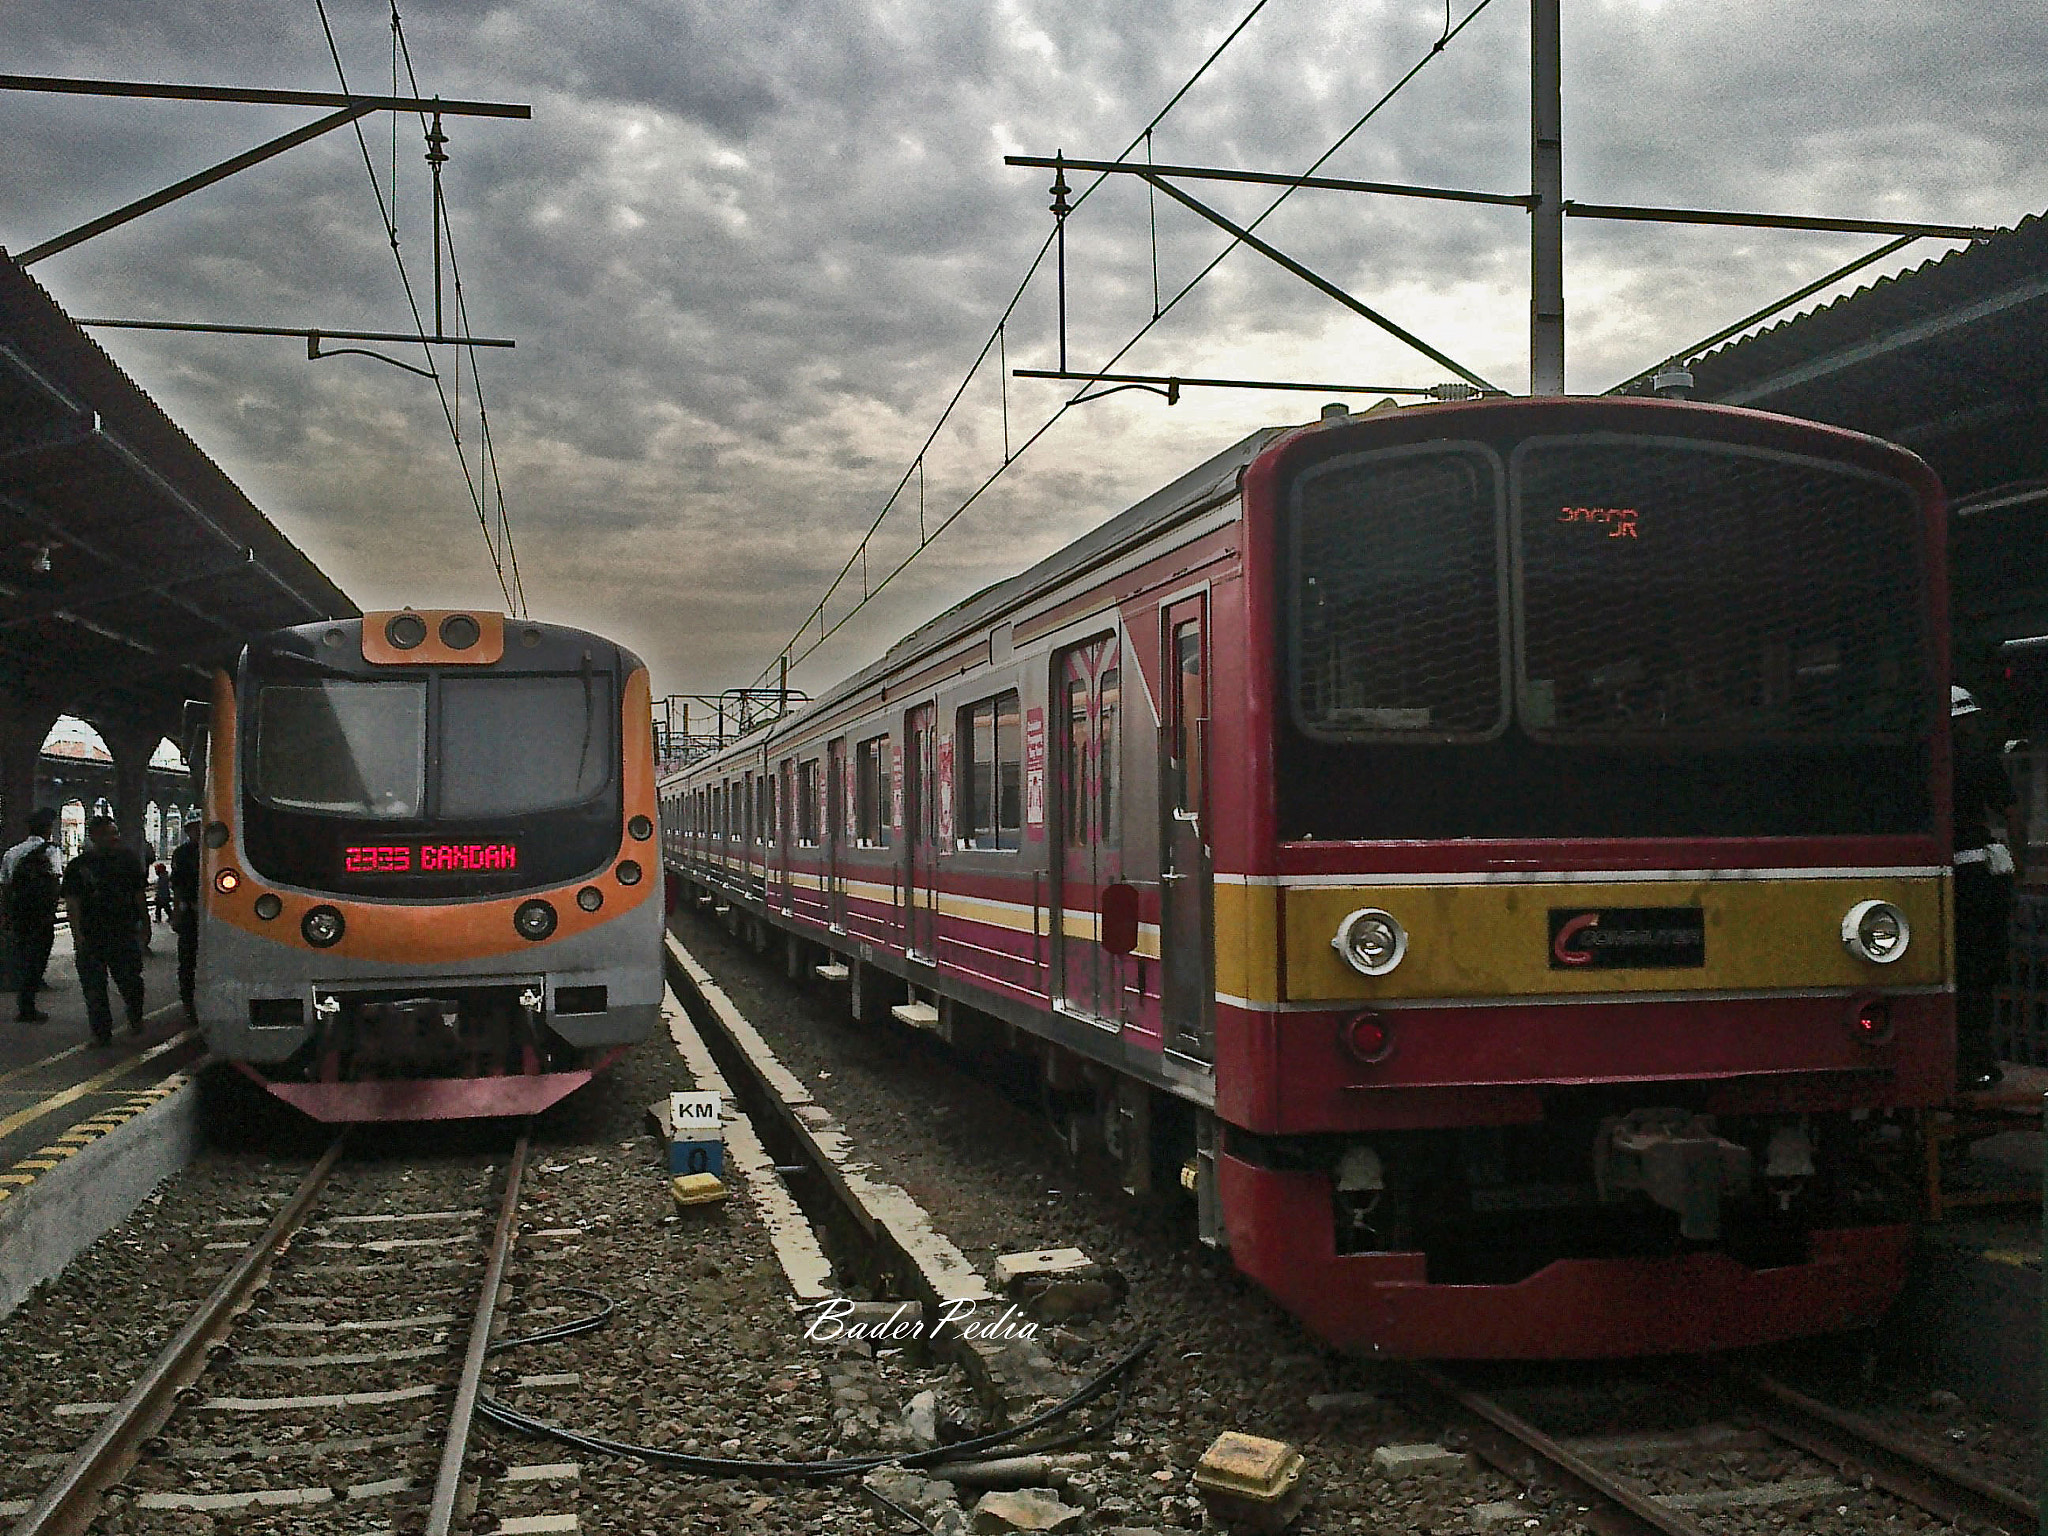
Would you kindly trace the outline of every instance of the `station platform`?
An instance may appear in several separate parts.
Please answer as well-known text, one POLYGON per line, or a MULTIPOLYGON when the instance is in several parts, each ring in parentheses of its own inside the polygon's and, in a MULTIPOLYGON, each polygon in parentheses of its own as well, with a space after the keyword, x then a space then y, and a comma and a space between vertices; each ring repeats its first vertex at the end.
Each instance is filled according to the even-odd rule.
POLYGON ((198 1031, 187 1027, 177 995, 174 935, 159 925, 144 961, 145 1029, 139 1037, 125 1031, 117 992, 112 997, 116 1021, 113 1045, 98 1047, 91 1039, 68 933, 60 927, 38 1007, 51 1017, 42 1024, 18 1023, 13 993, 0 997, 0 1316, 12 1310, 33 1285, 59 1272, 72 1256, 132 1209, 156 1184, 185 1166, 198 1145, 196 1069, 206 1050, 198 1031))
POLYGON ((2024 1423, 2040 1416, 2043 1323, 2042 1264, 2043 1097, 2048 1093, 2048 1069, 2004 1063, 2005 1082, 1986 1093, 1963 1095, 1947 1110, 1932 1113, 1923 1125, 1928 1217, 1919 1228, 1906 1290, 1877 1331, 1878 1350, 1887 1368, 1954 1392, 1975 1406, 2024 1423))

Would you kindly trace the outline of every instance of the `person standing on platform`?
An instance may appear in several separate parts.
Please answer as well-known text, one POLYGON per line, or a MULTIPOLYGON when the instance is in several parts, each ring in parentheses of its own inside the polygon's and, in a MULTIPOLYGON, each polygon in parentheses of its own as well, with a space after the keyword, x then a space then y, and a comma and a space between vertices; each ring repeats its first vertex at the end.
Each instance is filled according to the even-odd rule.
POLYGON ((177 946, 179 992, 188 1023, 196 1026, 198 1022, 195 1003, 196 955, 198 928, 198 902, 201 855, 200 845, 201 819, 193 816, 184 823, 182 840, 172 853, 168 880, 177 946))
POLYGON ((87 824, 87 846, 64 870, 62 886, 74 942, 75 959, 94 1041, 103 1047, 112 1043, 112 1018, 107 986, 110 973, 125 1005, 130 1034, 143 1033, 144 993, 138 927, 147 922, 145 871, 137 853, 121 845, 114 817, 94 816, 87 824))
POLYGON ((36 1008, 36 996, 45 987, 45 973, 53 943, 63 863, 60 851, 50 839, 57 820, 56 811, 45 808, 32 811, 27 818, 29 836, 0 855, 0 894, 4 894, 7 921, 15 955, 19 1022, 40 1024, 49 1016, 36 1008))
POLYGON ((2015 864, 2007 845, 1994 840, 1990 824, 1997 818, 2016 842, 2021 831, 2016 797, 1989 718, 1966 689, 1951 687, 1957 1048, 1958 1087, 1963 1091, 1982 1091, 2003 1081, 1992 1040, 1996 989, 2007 981, 2010 921, 2015 888, 2015 864))

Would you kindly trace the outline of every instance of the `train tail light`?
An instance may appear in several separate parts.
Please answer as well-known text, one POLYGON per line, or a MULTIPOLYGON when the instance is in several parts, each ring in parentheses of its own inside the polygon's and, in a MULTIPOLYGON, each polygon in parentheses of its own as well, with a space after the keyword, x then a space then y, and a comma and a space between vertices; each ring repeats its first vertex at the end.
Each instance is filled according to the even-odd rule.
POLYGON ((1369 1065, 1384 1061, 1393 1051, 1393 1041, 1390 1028, 1382 1016, 1368 1010, 1351 1017, 1340 1026, 1340 1039, 1347 1053, 1360 1063, 1369 1065))
POLYGON ((1858 1004, 1852 1018, 1852 1033, 1859 1042, 1869 1045, 1881 1044, 1890 1038, 1892 1031, 1892 1016, 1890 1001, 1884 998, 1866 998, 1858 1004))

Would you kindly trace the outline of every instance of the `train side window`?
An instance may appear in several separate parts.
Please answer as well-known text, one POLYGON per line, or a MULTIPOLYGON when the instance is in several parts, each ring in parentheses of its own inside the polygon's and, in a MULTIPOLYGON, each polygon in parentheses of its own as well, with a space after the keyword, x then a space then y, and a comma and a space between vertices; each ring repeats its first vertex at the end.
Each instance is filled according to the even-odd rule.
POLYGON ((757 783, 756 841, 763 846, 772 846, 777 840, 777 781, 774 771, 764 771, 757 783))
POLYGON ((1067 681, 1066 728, 1066 811, 1065 834, 1071 846, 1079 846, 1090 841, 1090 797, 1088 791, 1088 684, 1084 679, 1072 678, 1067 681))
POLYGON ((891 846, 892 780, 889 738, 885 735, 859 742, 856 751, 856 798, 857 838, 861 846, 883 848, 891 846))
POLYGON ((845 743, 843 738, 834 741, 828 745, 828 765, 825 808, 825 830, 828 840, 836 844, 844 838, 845 772, 845 743))
POLYGON ((1173 785, 1175 808, 1199 815, 1205 805, 1206 773, 1201 725, 1208 713, 1201 624, 1198 619, 1175 625, 1172 635, 1174 706, 1173 785))
POLYGON ((964 760, 958 771, 960 839, 962 848, 1016 850, 1020 843, 1022 819, 1022 739, 1018 692, 1012 690, 960 710, 957 737, 962 744, 964 760))
POLYGON ((1110 668, 1101 673, 1098 686, 1099 710, 1097 738, 1097 840, 1105 846, 1118 846, 1120 842, 1120 805, 1118 791, 1120 775, 1120 669, 1110 668))
POLYGON ((809 848, 819 843, 818 798, 819 762, 814 758, 798 763, 796 781, 795 802, 797 842, 809 848))

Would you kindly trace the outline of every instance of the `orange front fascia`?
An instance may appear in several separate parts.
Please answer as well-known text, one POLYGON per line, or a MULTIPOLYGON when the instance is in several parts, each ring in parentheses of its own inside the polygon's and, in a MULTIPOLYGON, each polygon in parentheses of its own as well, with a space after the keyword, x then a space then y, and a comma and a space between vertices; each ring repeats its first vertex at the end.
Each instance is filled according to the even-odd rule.
MULTIPOLYGON (((655 839, 636 840, 622 827, 620 845, 608 867, 593 878, 494 899, 398 904, 327 896, 315 891, 270 886, 243 868, 233 843, 206 852, 203 896, 213 917, 257 937, 296 947, 305 945, 297 924, 307 909, 320 904, 340 910, 346 927, 341 941, 323 952, 340 958, 391 964, 429 965, 528 952, 593 929, 658 896, 660 867, 655 839), (537 897, 552 902, 558 923, 549 940, 527 941, 512 926, 517 907, 537 897), (258 897, 272 890, 284 900, 284 911, 267 922, 253 910, 258 897), (586 885, 595 885, 605 896, 599 911, 586 913, 576 902, 576 893, 586 885), (643 871, 637 885, 621 885, 616 874, 619 859, 635 860, 643 871), (223 894, 215 881, 223 868, 234 868, 241 879, 235 890, 223 894)), ((642 815, 652 824, 656 811, 649 677, 642 667, 628 677, 621 706, 622 804, 625 822, 642 815)), ((236 721, 231 687, 224 673, 216 680, 215 729, 208 801, 210 818, 234 826, 236 721)))
POLYGON ((496 664, 503 658, 505 649, 505 619, 501 614, 466 610, 399 610, 364 614, 360 636, 362 659, 373 665, 431 666, 435 665, 480 666, 496 664), (385 626, 402 612, 411 612, 425 625, 425 640, 411 649, 400 649, 388 640, 385 626), (460 651, 449 646, 440 637, 442 621, 458 615, 473 620, 478 628, 478 641, 460 651))

